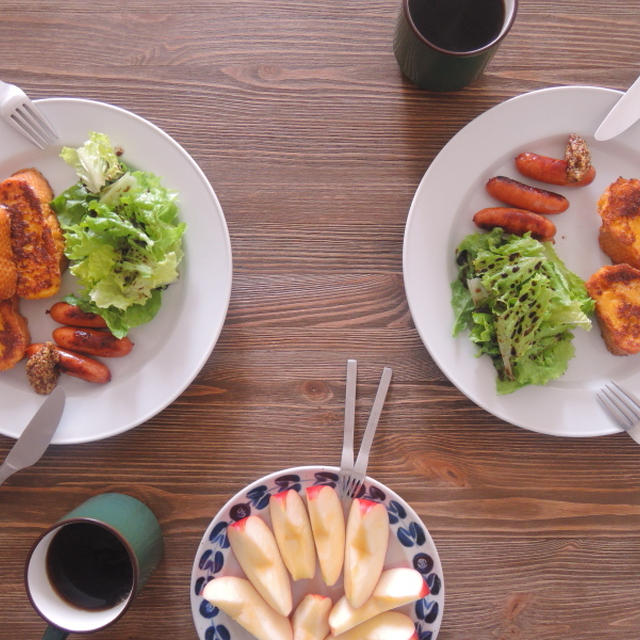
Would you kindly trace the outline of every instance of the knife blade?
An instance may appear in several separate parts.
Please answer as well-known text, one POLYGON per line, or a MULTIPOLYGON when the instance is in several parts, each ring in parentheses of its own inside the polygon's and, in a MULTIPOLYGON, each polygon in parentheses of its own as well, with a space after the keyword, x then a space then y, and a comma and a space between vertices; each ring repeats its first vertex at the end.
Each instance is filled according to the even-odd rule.
POLYGON ((618 135, 627 129, 637 121, 640 117, 640 76, 635 81, 616 103, 605 117, 602 122, 596 130, 594 136, 597 141, 606 141, 618 135))
POLYGON ((65 394, 62 387, 56 387, 41 405, 16 442, 13 446, 0 468, 0 485, 4 482, 10 475, 37 462, 47 449, 59 424, 63 412, 65 401, 65 394))

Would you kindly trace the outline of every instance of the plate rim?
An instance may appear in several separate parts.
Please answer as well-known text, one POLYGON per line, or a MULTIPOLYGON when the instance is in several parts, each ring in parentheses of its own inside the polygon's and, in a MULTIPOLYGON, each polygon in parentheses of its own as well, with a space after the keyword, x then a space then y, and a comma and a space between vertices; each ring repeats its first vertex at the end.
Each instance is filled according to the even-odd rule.
MULTIPOLYGON (((340 468, 332 465, 300 465, 302 466, 289 467, 269 473, 245 485, 228 499, 218 510, 206 526, 196 548, 189 580, 189 590, 190 606, 194 627, 198 636, 202 640, 199 629, 196 623, 196 616, 203 599, 195 594, 195 587, 198 569, 198 561, 208 542, 208 535, 217 522, 230 508, 238 499, 246 497, 246 494, 254 488, 279 476, 297 474, 304 472, 311 473, 324 472, 339 473, 340 468)), ((436 640, 444 617, 445 601, 445 587, 444 572, 441 559, 436 545, 428 528, 412 506, 391 488, 377 480, 367 475, 364 482, 379 487, 386 492, 386 496, 400 501, 409 514, 424 528, 424 532, 434 556, 434 565, 439 568, 439 578, 440 582, 438 595, 439 611, 436 619, 432 625, 432 640, 436 640)))
MULTIPOLYGON (((586 84, 545 87, 513 96, 494 105, 476 116, 453 135, 439 151, 430 163, 420 180, 411 199, 404 230, 402 258, 403 266, 403 283, 411 317, 422 343, 432 359, 446 378, 464 395, 481 409, 507 423, 530 431, 557 437, 594 437, 617 433, 622 431, 612 423, 596 432, 577 432, 561 433, 556 429, 546 429, 517 420, 507 412, 488 407, 485 401, 465 388, 451 371, 452 367, 445 362, 426 334, 427 330, 420 321, 416 308, 416 300, 412 294, 413 286, 409 272, 410 259, 411 233, 419 214, 417 210, 419 201, 432 174, 438 166, 438 160, 463 138, 478 127, 483 118, 489 118, 488 114, 496 114, 504 110, 512 109, 514 105, 548 94, 552 95, 573 94, 577 95, 581 92, 596 92, 600 94, 610 96, 613 102, 624 93, 620 90, 586 84)), ((447 264, 441 266, 446 277, 447 264)), ((450 303, 447 299, 447 312, 450 311, 450 303)), ((450 340, 460 339, 465 336, 455 338, 451 335, 450 340)), ((598 330, 596 325, 593 330, 598 330)))

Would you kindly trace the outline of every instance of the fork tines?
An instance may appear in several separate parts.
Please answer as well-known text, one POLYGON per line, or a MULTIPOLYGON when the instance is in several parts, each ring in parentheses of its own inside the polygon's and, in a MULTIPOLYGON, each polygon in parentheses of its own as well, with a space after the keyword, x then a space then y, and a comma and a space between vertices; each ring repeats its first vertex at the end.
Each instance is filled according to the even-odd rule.
POLYGON ((628 429, 640 420, 640 401, 628 392, 623 389, 617 382, 611 380, 610 384, 605 385, 597 395, 597 398, 605 410, 609 412, 616 422, 624 429, 628 429))
POLYGON ((360 478, 355 477, 354 475, 350 475, 344 479, 344 483, 342 493, 343 498, 352 499, 358 497, 360 491, 363 486, 364 482, 364 476, 360 478))
POLYGON ((38 147, 42 149, 57 142, 58 136, 54 128, 44 115, 21 88, 9 83, 0 81, 0 115, 4 121, 38 147))
POLYGON ((54 143, 57 139, 57 134, 50 124, 31 101, 27 100, 17 107, 9 116, 9 121, 12 126, 28 138, 37 146, 42 149, 49 145, 54 143))

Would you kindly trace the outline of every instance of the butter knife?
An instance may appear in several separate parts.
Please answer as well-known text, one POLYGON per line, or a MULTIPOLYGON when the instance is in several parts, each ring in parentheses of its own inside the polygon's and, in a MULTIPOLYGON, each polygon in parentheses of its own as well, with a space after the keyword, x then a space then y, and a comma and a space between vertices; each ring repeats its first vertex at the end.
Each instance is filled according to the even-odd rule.
POLYGON ((0 468, 0 485, 15 472, 35 464, 46 451, 57 428, 62 415, 65 402, 65 393, 61 387, 56 387, 41 405, 12 448, 0 468))
POLYGON ((618 135, 626 130, 640 118, 640 76, 629 88, 614 105, 596 130, 594 136, 597 141, 606 141, 618 135))

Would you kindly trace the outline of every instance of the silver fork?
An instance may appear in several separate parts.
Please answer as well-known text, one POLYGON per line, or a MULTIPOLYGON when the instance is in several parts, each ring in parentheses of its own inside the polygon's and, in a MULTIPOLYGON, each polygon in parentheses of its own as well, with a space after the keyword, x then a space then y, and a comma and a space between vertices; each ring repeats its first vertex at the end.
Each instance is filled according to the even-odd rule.
POLYGON ((384 367, 362 440, 360 449, 354 465, 353 460, 353 431, 355 407, 355 394, 356 366, 355 361, 349 360, 347 367, 347 396, 345 404, 345 433, 339 479, 340 491, 345 508, 353 497, 357 496, 365 479, 369 456, 374 436, 391 380, 392 372, 391 367, 384 367))
POLYGON ((58 137, 54 128, 44 115, 20 88, 14 85, 0 81, 0 116, 11 126, 38 147, 42 149, 55 143, 58 137))
POLYGON ((344 503, 349 499, 348 490, 350 475, 353 471, 354 463, 354 433, 355 411, 356 380, 357 378, 357 361, 350 358, 347 362, 347 369, 345 403, 344 425, 343 446, 340 465, 339 480, 339 491, 344 503))
POLYGON ((633 440, 640 444, 640 400, 635 396, 621 387, 619 384, 612 380, 601 389, 596 395, 598 400, 605 411, 619 427, 625 430, 633 440))

